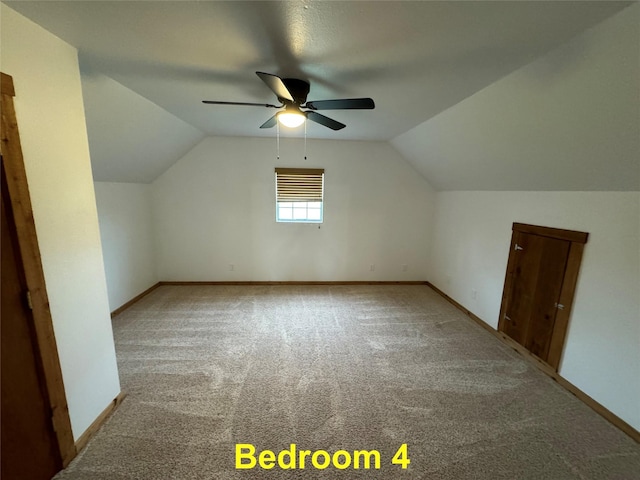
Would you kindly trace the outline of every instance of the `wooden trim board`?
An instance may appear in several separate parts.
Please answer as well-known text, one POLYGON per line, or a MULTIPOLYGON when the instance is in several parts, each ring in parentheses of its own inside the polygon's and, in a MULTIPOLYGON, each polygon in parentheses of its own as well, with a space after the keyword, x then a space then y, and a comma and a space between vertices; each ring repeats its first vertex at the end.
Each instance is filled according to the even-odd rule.
POLYGON ((113 318, 121 313, 160 286, 169 285, 179 286, 214 285, 222 286, 229 285, 229 286, 236 285, 258 286, 271 285, 427 285, 426 281, 160 281, 113 311, 111 313, 111 318, 113 318))
POLYGON ((230 285, 264 286, 273 285, 428 285, 427 281, 161 281, 158 285, 221 285, 219 286, 230 285))
POLYGON ((46 287, 31 201, 13 98, 15 92, 12 77, 3 73, 0 77, 1 99, 1 134, 3 161, 7 179, 7 186, 17 233, 20 255, 24 268, 27 286, 31 297, 35 336, 48 397, 48 402, 51 409, 53 426, 58 442, 58 448, 61 456, 63 467, 67 466, 76 455, 66 397, 46 287))
POLYGON ((158 282, 143 292, 133 298, 110 313, 112 318, 116 316, 121 313, 141 299, 150 293, 162 284, 158 282))
POLYGON ((14 98, 15 94, 15 91, 12 77, 0 71, 0 93, 3 95, 8 95, 14 98))
POLYGON ((562 377, 558 372, 505 334, 494 329, 459 303, 453 299, 429 282, 425 282, 428 286, 468 316, 481 327, 489 332, 505 344, 514 349, 534 365, 579 399, 593 410, 633 439, 640 444, 640 432, 570 382, 562 377))
POLYGON ((583 244, 587 242, 589 234, 585 232, 573 231, 555 228, 531 225, 514 222, 512 226, 512 231, 519 231, 525 233, 549 237, 560 239, 583 244))
POLYGON ((85 448, 89 441, 98 431, 110 416, 121 403, 127 395, 120 392, 107 406, 98 416, 94 421, 78 439, 75 443, 76 452, 78 453, 85 448))

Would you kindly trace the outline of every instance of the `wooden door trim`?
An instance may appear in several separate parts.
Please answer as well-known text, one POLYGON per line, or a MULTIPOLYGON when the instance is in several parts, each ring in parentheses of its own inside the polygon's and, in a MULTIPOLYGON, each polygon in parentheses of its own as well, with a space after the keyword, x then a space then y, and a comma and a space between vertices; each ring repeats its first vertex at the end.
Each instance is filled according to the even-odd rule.
POLYGON ((587 242, 589 233, 541 226, 530 225, 519 223, 513 223, 512 230, 515 231, 558 239, 583 244, 587 242))
POLYGON ((573 303, 584 246, 588 239, 588 233, 519 223, 514 222, 512 226, 512 235, 498 323, 498 331, 503 333, 505 329, 505 317, 509 304, 509 298, 513 285, 513 271, 517 260, 514 255, 517 232, 542 236, 570 242, 570 247, 565 272, 558 303, 565 307, 557 311, 548 354, 546 362, 556 373, 560 364, 573 303))
POLYGON ((8 95, 12 97, 15 96, 15 92, 12 77, 3 73, 0 73, 0 92, 4 95, 8 95))
POLYGON ((31 297, 35 336, 50 407, 53 426, 63 466, 67 466, 77 453, 75 447, 53 325, 34 220, 13 100, 15 93, 12 77, 0 72, 2 124, 1 134, 3 161, 7 179, 7 186, 11 209, 15 221, 20 257, 24 266, 26 281, 31 297))

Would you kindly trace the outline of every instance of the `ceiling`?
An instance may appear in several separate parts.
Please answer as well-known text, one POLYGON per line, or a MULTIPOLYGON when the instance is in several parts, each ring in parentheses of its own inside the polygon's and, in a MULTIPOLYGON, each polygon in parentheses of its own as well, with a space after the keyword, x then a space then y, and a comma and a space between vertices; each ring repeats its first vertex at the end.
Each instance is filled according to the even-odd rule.
MULTIPOLYGON (((390 140, 429 119, 624 8, 631 2, 600 1, 420 2, 399 1, 377 2, 301 1, 272 2, 172 1, 11 1, 5 3, 78 49, 83 77, 115 81, 175 117, 194 131, 206 135, 257 136, 274 134, 259 127, 274 111, 258 107, 203 105, 202 99, 265 103, 277 103, 274 96, 255 74, 257 70, 311 81, 309 100, 361 97, 372 97, 377 104, 374 111, 332 111, 322 112, 348 126, 337 132, 309 122, 307 135, 313 138, 390 140)), ((91 115, 87 115, 91 137, 91 115)), ((92 102, 99 105, 100 94, 92 102)))
MULTIPOLYGON (((78 49, 93 176, 95 181, 151 183, 206 136, 275 136, 275 130, 259 128, 275 111, 261 107, 205 105, 202 99, 276 104, 277 98, 255 74, 256 70, 311 81, 309 100, 373 97, 376 110, 322 112, 348 126, 338 132, 307 121, 308 138, 387 141, 437 190, 638 190, 640 183, 637 104, 640 69, 637 40, 640 3, 625 1, 276 1, 8 1, 9 6, 78 49)), ((282 136, 303 137, 304 129, 279 129, 282 136)))

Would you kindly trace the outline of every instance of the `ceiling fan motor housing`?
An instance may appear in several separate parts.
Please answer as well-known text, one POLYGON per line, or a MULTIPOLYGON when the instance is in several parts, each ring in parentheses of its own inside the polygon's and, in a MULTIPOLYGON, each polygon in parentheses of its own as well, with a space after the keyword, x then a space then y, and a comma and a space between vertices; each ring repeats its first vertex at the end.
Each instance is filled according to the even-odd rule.
MULTIPOLYGON (((290 93, 293 98, 296 105, 301 105, 306 102, 307 96, 310 90, 310 86, 309 82, 303 80, 292 78, 283 78, 282 81, 290 93)), ((279 97, 279 101, 286 105, 291 102, 285 99, 279 97)))

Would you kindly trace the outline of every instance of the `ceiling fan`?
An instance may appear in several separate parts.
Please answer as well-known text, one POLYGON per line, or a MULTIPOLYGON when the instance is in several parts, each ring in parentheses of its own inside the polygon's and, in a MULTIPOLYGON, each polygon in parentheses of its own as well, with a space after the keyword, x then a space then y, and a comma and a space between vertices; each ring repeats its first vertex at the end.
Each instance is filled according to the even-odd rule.
POLYGON ((261 72, 255 72, 258 76, 276 95, 281 105, 254 103, 202 100, 207 104, 257 106, 280 109, 284 108, 267 120, 260 128, 273 128, 278 121, 287 127, 296 127, 300 125, 307 119, 315 122, 334 130, 339 130, 345 127, 346 125, 321 114, 317 110, 373 109, 376 103, 370 98, 340 99, 328 100, 306 101, 311 86, 308 81, 292 78, 281 78, 277 75, 261 72))

